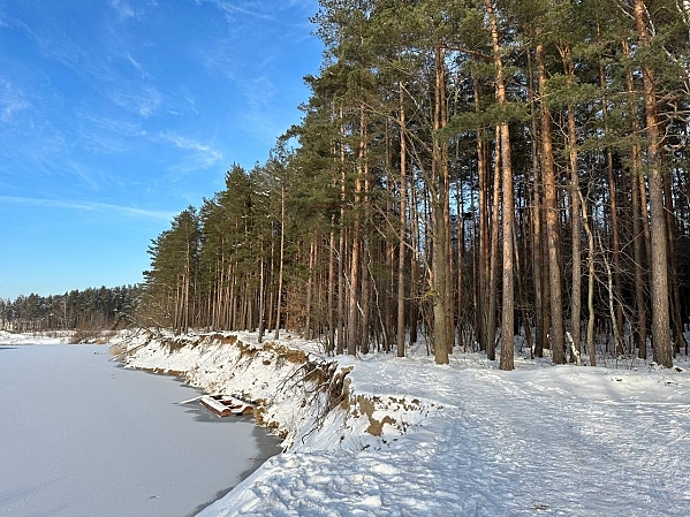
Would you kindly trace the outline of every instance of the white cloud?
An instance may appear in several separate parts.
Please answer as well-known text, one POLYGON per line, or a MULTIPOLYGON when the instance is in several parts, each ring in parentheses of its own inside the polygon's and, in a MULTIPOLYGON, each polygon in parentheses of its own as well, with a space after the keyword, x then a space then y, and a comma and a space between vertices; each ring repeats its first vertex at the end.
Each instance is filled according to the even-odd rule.
POLYGON ((62 208, 73 210, 91 211, 114 212, 129 216, 158 219, 168 221, 172 219, 176 214, 171 211, 160 211, 143 209, 135 207, 110 204, 106 203, 74 201, 68 200, 60 200, 40 198, 35 198, 8 196, 0 196, 0 201, 4 202, 35 206, 62 208))
POLYGON ((168 132, 159 134, 161 139, 169 142, 181 149, 192 150, 203 152, 210 152, 215 155, 217 152, 212 150, 210 146, 184 136, 168 132))

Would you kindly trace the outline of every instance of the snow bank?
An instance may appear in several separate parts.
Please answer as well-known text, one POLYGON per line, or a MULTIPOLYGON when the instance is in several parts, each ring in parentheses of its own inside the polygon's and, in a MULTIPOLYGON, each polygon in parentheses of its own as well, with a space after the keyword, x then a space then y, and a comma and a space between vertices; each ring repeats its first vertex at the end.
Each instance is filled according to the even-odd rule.
POLYGON ((437 402, 421 394, 411 397, 400 391, 389 392, 364 380, 372 375, 365 367, 366 361, 355 361, 346 357, 328 359, 320 356, 307 343, 296 340, 292 343, 269 341, 257 345, 255 335, 222 333, 177 336, 150 330, 141 330, 134 334, 123 334, 111 344, 125 365, 158 373, 179 375, 188 383, 212 395, 231 394, 258 404, 256 415, 258 423, 273 429, 283 440, 284 450, 300 447, 320 450, 380 448, 405 434, 408 429, 437 410, 437 402), (355 386, 350 376, 358 363, 365 375, 355 386))
POLYGON ((68 342, 73 332, 67 331, 58 331, 46 333, 22 334, 17 334, 1 330, 0 331, 0 345, 39 345, 64 344, 68 342))
POLYGON ((521 516, 537 512, 573 516, 687 516, 690 500, 690 378, 687 361, 670 370, 631 360, 620 368, 554 367, 544 362, 518 359, 515 372, 499 372, 494 364, 474 354, 454 354, 449 366, 438 366, 420 350, 411 349, 413 357, 401 359, 378 353, 362 358, 321 358, 316 344, 296 341, 255 345, 256 336, 222 334, 176 337, 143 331, 118 342, 126 365, 179 374, 209 393, 237 393, 259 403, 258 419, 281 435, 286 452, 271 459, 225 497, 198 514, 202 517, 245 515, 281 516, 356 515, 521 516))
POLYGON ((303 442, 321 424, 325 415, 340 402, 339 398, 342 392, 342 374, 336 375, 337 363, 327 361, 307 351, 294 349, 272 342, 256 344, 238 339, 237 335, 215 333, 211 334, 178 336, 141 329, 134 334, 123 334, 114 341, 112 347, 126 366, 162 373, 179 375, 190 384, 212 395, 229 394, 258 404, 255 417, 259 424, 272 428, 283 440, 285 450, 303 442))

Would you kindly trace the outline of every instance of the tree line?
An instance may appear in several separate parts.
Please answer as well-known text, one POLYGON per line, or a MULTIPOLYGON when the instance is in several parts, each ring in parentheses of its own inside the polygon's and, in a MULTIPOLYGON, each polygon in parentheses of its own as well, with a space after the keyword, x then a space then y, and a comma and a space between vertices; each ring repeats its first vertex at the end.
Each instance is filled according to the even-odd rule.
POLYGON ((600 354, 647 356, 649 345, 656 363, 671 367, 674 355, 688 348, 683 333, 688 320, 690 181, 687 147, 690 82, 690 3, 671 0, 322 0, 313 21, 326 50, 319 75, 304 78, 312 90, 300 123, 279 137, 268 160, 248 171, 236 165, 226 174, 226 189, 179 214, 150 247, 151 263, 139 312, 142 321, 186 332, 191 326, 218 329, 258 329, 261 340, 268 329, 278 337, 282 328, 322 340, 328 352, 366 353, 373 347, 403 355, 423 332, 437 363, 446 363, 455 348, 483 350, 492 361, 500 350, 500 368, 512 370, 516 340, 537 357, 549 350, 554 363, 579 362, 584 354, 593 366, 600 354))
POLYGON ((140 298, 141 291, 138 285, 109 288, 104 287, 70 291, 60 295, 41 296, 33 293, 27 296, 20 296, 13 300, 0 300, 0 328, 17 332, 36 332, 60 330, 101 330, 127 326, 134 321, 134 314, 140 298))

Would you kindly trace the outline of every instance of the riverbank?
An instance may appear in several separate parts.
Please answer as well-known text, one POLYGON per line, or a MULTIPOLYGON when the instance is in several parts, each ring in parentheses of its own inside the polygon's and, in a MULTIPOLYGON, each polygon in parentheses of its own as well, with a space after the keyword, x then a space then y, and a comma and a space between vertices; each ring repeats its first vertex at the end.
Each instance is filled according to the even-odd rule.
POLYGON ((60 331, 48 332, 26 333, 17 333, 0 330, 0 344, 5 345, 43 345, 64 344, 69 343, 75 331, 60 331))
POLYGON ((498 372, 497 365, 475 354, 454 354, 450 366, 438 366, 420 349, 411 349, 411 357, 400 359, 382 353, 359 359, 347 357, 324 358, 317 343, 290 339, 258 345, 253 334, 221 334, 177 337, 141 332, 124 336, 116 345, 128 366, 181 373, 189 383, 211 393, 238 393, 260 404, 259 420, 281 436, 286 452, 271 459, 223 498, 199 513, 203 517, 239 515, 360 515, 517 516, 545 512, 552 515, 585 516, 685 516, 690 502, 690 465, 686 460, 690 437, 690 378, 687 359, 676 360, 678 367, 667 370, 635 360, 600 367, 552 366, 547 362, 518 358, 515 372, 498 372))
POLYGON ((11 332, 4 330, 0 330, 0 343, 7 345, 41 345, 64 344, 106 344, 117 335, 118 331, 106 330, 89 330, 79 329, 77 330, 58 330, 24 333, 11 332))

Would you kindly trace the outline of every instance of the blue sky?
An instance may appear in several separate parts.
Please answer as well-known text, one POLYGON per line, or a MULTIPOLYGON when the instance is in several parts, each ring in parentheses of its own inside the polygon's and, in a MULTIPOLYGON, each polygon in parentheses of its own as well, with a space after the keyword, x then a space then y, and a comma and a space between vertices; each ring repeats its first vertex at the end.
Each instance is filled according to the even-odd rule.
POLYGON ((318 72, 322 47, 308 19, 318 10, 318 0, 290 0, 271 2, 235 0, 0 0, 0 298, 15 298, 21 294, 60 294, 72 289, 139 283, 150 261, 146 251, 151 240, 168 227, 173 216, 191 204, 195 206, 224 187, 224 174, 235 162, 249 169, 257 162, 264 163, 278 136, 300 119, 299 104, 308 100, 309 92, 301 78, 318 72))

